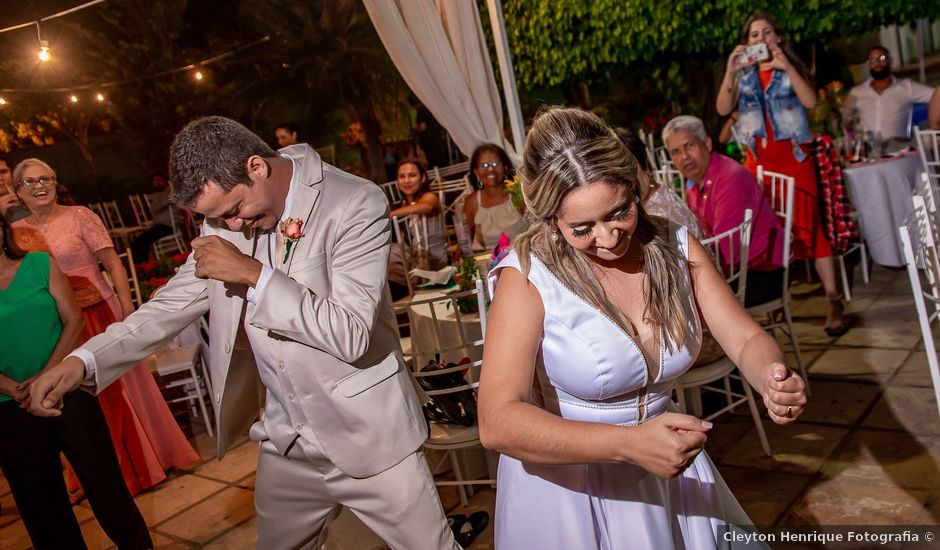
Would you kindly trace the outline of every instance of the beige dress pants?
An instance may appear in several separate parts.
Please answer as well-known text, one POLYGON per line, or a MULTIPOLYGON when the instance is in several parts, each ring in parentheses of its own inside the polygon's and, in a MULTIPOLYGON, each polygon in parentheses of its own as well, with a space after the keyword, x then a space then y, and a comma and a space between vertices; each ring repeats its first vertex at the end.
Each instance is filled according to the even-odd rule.
MULTIPOLYGON (((339 511, 339 505, 346 506, 393 549, 412 550, 444 550, 459 549, 447 524, 432 477, 422 452, 416 451, 388 470, 367 478, 357 479, 344 474, 327 458, 317 444, 298 438, 286 457, 281 455, 269 439, 261 442, 255 489, 258 535, 256 546, 259 550, 322 548, 324 529, 339 511)), ((363 452, 374 452, 363 448, 363 452)))

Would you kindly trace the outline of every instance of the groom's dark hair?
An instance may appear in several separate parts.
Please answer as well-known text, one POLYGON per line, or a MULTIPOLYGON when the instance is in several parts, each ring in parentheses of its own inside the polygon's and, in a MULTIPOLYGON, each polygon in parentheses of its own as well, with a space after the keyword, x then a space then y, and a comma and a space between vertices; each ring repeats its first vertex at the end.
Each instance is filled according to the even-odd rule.
POLYGON ((244 126, 234 120, 218 116, 199 118, 187 124, 175 137, 170 152, 169 174, 175 203, 183 207, 192 206, 210 180, 228 192, 239 184, 252 185, 246 166, 249 157, 256 155, 266 158, 274 158, 278 154, 259 137, 244 126))

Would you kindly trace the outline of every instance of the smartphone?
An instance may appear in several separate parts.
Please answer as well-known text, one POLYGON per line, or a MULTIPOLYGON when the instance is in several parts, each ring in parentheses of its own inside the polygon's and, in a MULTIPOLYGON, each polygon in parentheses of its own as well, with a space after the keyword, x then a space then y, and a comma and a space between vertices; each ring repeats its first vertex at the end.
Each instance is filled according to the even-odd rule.
POLYGON ((769 59, 770 55, 766 44, 762 43, 747 46, 745 53, 741 54, 739 65, 752 65, 760 62, 769 59))

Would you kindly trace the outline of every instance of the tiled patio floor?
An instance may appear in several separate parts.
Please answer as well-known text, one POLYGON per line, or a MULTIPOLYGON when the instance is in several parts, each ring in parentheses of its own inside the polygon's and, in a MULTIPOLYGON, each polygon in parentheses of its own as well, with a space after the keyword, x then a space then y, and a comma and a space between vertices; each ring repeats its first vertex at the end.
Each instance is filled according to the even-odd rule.
MULTIPOLYGON (((750 416, 726 415, 718 418, 706 449, 755 524, 940 524, 940 423, 905 271, 875 267, 870 285, 858 285, 849 309, 860 321, 848 334, 834 340, 822 332, 826 304, 816 285, 804 284, 795 287, 794 315, 814 394, 802 421, 787 428, 764 421, 774 454, 773 459, 762 455, 750 416)), ((173 472, 168 481, 136 498, 159 548, 254 548, 255 531, 252 498, 257 447, 246 439, 220 462, 214 461, 214 441, 200 433, 191 440, 206 462, 191 470, 173 472)), ((29 547, 29 542, 4 479, 0 476, 0 549, 29 547)), ((475 494, 468 509, 462 509, 454 490, 441 491, 447 513, 493 510, 495 492, 488 489, 475 494)), ((84 501, 74 507, 90 548, 112 548, 84 501)), ((332 547, 370 550, 383 547, 380 541, 368 538, 354 546, 337 539, 332 547)), ((492 548, 492 526, 474 543, 473 548, 492 548)))

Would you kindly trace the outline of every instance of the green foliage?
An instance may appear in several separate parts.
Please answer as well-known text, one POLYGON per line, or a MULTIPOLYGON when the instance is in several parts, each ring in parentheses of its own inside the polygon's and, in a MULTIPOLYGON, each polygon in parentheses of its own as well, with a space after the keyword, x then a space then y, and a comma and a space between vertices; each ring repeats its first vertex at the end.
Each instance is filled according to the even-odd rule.
POLYGON ((826 41, 838 36, 846 36, 874 29, 881 25, 907 23, 921 17, 940 16, 940 2, 877 2, 854 0, 716 0, 709 2, 688 0, 504 0, 503 5, 517 78, 521 87, 554 86, 572 82, 607 78, 621 67, 643 63, 665 63, 666 79, 675 80, 680 75, 671 61, 684 58, 717 59, 727 54, 739 40, 742 25, 750 13, 758 9, 766 9, 775 16, 792 42, 826 41))

